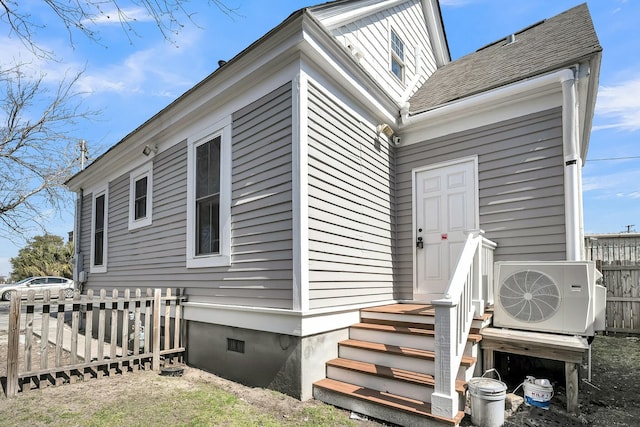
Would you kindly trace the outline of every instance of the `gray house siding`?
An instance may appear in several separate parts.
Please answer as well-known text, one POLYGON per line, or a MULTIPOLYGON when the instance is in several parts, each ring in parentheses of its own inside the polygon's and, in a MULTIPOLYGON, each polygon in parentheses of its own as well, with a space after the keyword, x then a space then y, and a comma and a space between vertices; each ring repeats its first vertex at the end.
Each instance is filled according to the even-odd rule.
POLYGON ((484 230, 487 238, 498 243, 494 260, 565 260, 565 223, 561 109, 558 108, 470 130, 399 148, 397 154, 397 201, 398 257, 399 279, 396 297, 401 298, 411 298, 413 289, 412 169, 419 167, 470 156, 478 155, 480 228, 484 230))
POLYGON ((312 84, 309 84, 309 112, 308 144, 309 156, 309 295, 311 309, 387 300, 393 296, 393 264, 392 260, 394 243, 393 228, 394 204, 392 190, 395 185, 393 179, 393 155, 386 142, 377 141, 375 132, 371 125, 365 126, 360 119, 312 84))
MULTIPOLYGON (((151 226, 128 231, 129 173, 109 182, 108 243, 107 273, 89 274, 88 288, 166 287, 183 288, 191 301, 279 308, 292 308, 291 125, 291 112, 292 104, 291 85, 287 84, 233 114, 232 149, 231 266, 186 269, 187 143, 183 141, 155 156, 153 168, 153 222, 151 226)), ((85 195, 81 244, 86 255, 85 268, 88 272, 89 261, 91 224, 91 195, 85 195)))

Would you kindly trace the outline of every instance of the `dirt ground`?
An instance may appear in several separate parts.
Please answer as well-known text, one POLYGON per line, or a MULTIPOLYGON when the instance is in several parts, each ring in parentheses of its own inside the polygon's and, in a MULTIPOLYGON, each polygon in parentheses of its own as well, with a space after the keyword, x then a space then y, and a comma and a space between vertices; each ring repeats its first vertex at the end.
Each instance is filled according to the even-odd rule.
MULTIPOLYGON (((640 337, 608 336, 596 336, 592 348, 592 374, 591 383, 587 382, 587 364, 583 365, 581 372, 581 382, 579 392, 579 414, 567 414, 566 409, 566 397, 563 380, 553 382, 555 392, 548 410, 522 405, 516 413, 506 419, 505 427, 516 427, 561 426, 565 427, 582 426, 613 427, 640 426, 640 337)), ((517 394, 522 395, 522 388, 517 394)))
MULTIPOLYGON (((594 342, 593 354, 592 383, 585 382, 587 366, 583 366, 579 395, 580 401, 580 415, 567 414, 564 409, 566 401, 561 381, 554 382, 555 394, 548 410, 523 406, 506 420, 505 427, 566 426, 640 426, 640 337, 597 336, 594 342)), ((10 416, 13 410, 18 415, 20 411, 20 399, 37 396, 37 405, 45 412, 51 412, 72 400, 74 405, 103 405, 110 401, 116 402, 128 394, 135 395, 148 392, 149 387, 159 387, 157 372, 142 371, 101 379, 31 391, 15 399, 6 399, 0 394, 0 413, 10 416)), ((322 405, 314 401, 303 402, 268 390, 246 387, 193 368, 185 367, 184 375, 163 383, 170 387, 187 389, 196 385, 209 384, 229 392, 248 402, 260 412, 272 414, 282 420, 299 418, 302 409, 322 405)), ((348 420, 352 414, 345 412, 337 419, 360 426, 381 426, 374 420, 348 420)), ((0 376, 6 369, 6 344, 2 344, 0 336, 0 376)), ((468 415, 462 425, 472 425, 468 415)), ((332 421, 330 425, 346 425, 339 422, 332 421)))

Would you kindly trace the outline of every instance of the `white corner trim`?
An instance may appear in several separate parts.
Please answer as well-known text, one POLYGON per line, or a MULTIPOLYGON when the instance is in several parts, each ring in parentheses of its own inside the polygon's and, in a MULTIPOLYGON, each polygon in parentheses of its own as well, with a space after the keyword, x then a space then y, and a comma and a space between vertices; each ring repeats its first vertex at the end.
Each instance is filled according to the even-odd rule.
POLYGON ((403 141, 401 145, 409 145, 456 132, 472 129, 477 127, 510 119, 563 105, 562 87, 561 83, 569 79, 573 79, 573 71, 569 69, 564 69, 553 73, 516 83, 446 104, 446 105, 411 116, 402 118, 401 131, 403 135, 403 141))
POLYGON ((293 160, 292 169, 293 198, 292 202, 293 208, 293 240, 294 244, 293 261, 293 309, 304 311, 309 309, 309 230, 308 199, 309 195, 308 182, 308 96, 309 92, 308 77, 305 72, 301 70, 293 82, 293 94, 292 98, 293 108, 292 124, 293 128, 292 153, 293 160))

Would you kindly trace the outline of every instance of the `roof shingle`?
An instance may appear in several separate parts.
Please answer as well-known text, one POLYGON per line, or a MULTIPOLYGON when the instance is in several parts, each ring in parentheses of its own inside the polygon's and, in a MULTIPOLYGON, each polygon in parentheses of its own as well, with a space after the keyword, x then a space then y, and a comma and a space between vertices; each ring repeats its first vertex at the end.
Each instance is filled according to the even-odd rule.
POLYGON ((602 50, 600 45, 586 4, 582 4, 560 14, 526 28, 515 34, 515 41, 509 44, 505 38, 458 59, 438 69, 416 93, 410 100, 411 114, 422 112, 449 102, 572 65, 602 50))

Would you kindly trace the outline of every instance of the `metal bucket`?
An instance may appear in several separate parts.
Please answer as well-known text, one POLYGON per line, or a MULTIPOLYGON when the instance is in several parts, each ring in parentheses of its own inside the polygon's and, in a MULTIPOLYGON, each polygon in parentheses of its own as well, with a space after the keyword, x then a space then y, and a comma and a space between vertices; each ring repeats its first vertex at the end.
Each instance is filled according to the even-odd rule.
POLYGON ((501 381, 482 377, 473 378, 468 381, 468 388, 471 399, 471 413, 472 423, 479 427, 501 427, 504 423, 504 417, 506 393, 507 385, 501 381))

